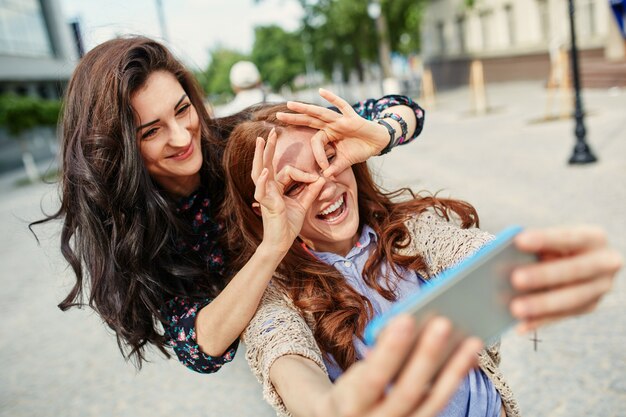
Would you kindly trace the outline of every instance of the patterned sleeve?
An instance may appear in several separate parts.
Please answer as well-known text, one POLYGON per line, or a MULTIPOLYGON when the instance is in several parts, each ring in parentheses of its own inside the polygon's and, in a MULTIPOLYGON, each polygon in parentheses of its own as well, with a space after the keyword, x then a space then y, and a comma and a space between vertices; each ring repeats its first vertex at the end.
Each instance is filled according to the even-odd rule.
POLYGON ((197 301, 193 301, 189 299, 180 297, 176 297, 168 302, 162 310, 166 323, 164 327, 167 344, 173 349, 181 363, 191 370, 201 373, 212 373, 216 372, 225 364, 231 361, 234 357, 239 343, 238 339, 234 341, 228 349, 220 356, 211 356, 206 354, 201 351, 196 339, 195 324, 197 312, 213 300, 208 298, 197 301))
POLYGON ((415 102, 409 97, 398 95, 387 95, 377 100, 375 99, 370 99, 357 103, 352 106, 357 113, 362 117, 368 120, 373 120, 380 116, 390 107, 398 105, 405 105, 411 107, 416 117, 416 127, 412 136, 399 143, 399 145, 408 143, 412 141, 421 133, 424 125, 424 110, 415 102))

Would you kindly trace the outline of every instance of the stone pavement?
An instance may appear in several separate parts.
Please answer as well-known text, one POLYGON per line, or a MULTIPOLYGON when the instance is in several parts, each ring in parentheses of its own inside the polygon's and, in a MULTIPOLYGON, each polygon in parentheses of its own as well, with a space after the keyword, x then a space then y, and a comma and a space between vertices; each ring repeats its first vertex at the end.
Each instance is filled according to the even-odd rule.
MULTIPOLYGON (((0 259, 2 263, 0 287, 0 416, 163 416, 175 414, 190 416, 272 416, 272 410, 263 403, 258 385, 247 369, 242 352, 217 375, 198 375, 153 353, 140 373, 122 359, 112 335, 94 313, 83 309, 63 313, 55 307, 68 290, 72 277, 62 261, 57 248, 59 224, 38 228, 41 244, 39 248, 25 226, 41 213, 40 204, 49 210, 54 206, 55 187, 40 185, 14 188, 9 181, 0 181, 0 259)), ((543 116, 545 94, 539 83, 517 83, 489 86, 488 95, 494 111, 480 118, 470 115, 468 90, 460 89, 439 95, 437 108, 428 112, 426 129, 419 141, 373 162, 388 188, 406 185, 468 200, 478 208, 482 228, 494 232, 512 223, 532 226, 579 222, 597 223, 608 229, 612 243, 626 255, 626 116, 626 92, 585 91, 584 102, 590 114, 587 119, 588 139, 600 160, 597 164, 573 167, 566 164, 573 145, 573 122, 530 123, 543 116)), ((532 341, 509 332, 502 339, 503 370, 519 400, 523 414, 528 417, 626 416, 626 279, 623 271, 612 291, 593 314, 568 320, 539 331, 538 351, 534 351, 532 341)))

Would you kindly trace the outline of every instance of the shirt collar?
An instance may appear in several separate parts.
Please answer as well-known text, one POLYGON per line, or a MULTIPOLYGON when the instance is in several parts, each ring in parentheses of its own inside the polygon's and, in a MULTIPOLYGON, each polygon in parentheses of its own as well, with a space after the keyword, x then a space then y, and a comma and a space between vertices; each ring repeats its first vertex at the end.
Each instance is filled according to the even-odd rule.
POLYGON ((353 247, 345 257, 331 252, 324 252, 318 251, 308 248, 306 249, 314 256, 323 261, 331 264, 340 261, 352 259, 360 255, 365 251, 369 250, 370 245, 376 245, 378 237, 375 231, 369 225, 363 225, 359 239, 353 247))

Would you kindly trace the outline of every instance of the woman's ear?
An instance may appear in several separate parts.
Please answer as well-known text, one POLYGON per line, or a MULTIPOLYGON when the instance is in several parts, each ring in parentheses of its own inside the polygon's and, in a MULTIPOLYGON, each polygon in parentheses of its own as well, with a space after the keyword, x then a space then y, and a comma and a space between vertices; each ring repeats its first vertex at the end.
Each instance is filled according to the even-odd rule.
POLYGON ((257 202, 255 202, 251 204, 251 207, 253 211, 257 216, 261 216, 262 214, 260 204, 257 202))

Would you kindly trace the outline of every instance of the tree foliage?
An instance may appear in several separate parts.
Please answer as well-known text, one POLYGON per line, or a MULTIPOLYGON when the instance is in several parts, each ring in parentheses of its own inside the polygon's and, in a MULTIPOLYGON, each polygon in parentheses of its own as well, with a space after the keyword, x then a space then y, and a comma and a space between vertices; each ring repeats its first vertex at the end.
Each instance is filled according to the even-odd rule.
MULTIPOLYGON (((323 70, 328 77, 337 65, 341 67, 345 75, 355 69, 361 77, 367 63, 378 63, 378 37, 374 20, 368 14, 368 0, 298 0, 304 11, 302 26, 303 37, 312 49, 311 56, 317 68, 323 70)), ((391 51, 405 55, 420 51, 420 28, 421 20, 427 0, 380 0, 382 12, 387 21, 391 51)))
POLYGON ((249 60, 248 56, 237 51, 221 47, 210 50, 211 60, 205 72, 196 75, 206 94, 212 97, 214 102, 222 102, 233 96, 230 84, 229 76, 232 65, 241 60, 249 60))
POLYGON ((296 76, 305 72, 305 59, 303 46, 299 32, 288 32, 277 26, 273 25, 269 26, 262 26, 255 28, 255 39, 251 55, 253 61, 259 69, 263 81, 271 86, 273 90, 277 91, 284 85, 291 85, 296 76))
POLYGON ((420 31, 423 13, 427 4, 427 0, 388 0, 383 3, 383 10, 388 22, 390 43, 393 51, 404 55, 419 52, 421 45, 420 31))
MULTIPOLYGON (((276 26, 256 27, 255 32, 255 40, 251 58, 258 66, 264 81, 277 91, 282 85, 291 84, 297 74, 304 73, 307 61, 330 77, 337 68, 341 69, 345 80, 349 73, 355 70, 362 80, 365 71, 369 64, 378 63, 378 36, 375 23, 368 13, 368 4, 375 0, 294 0, 299 2, 304 12, 300 31, 291 34, 276 26)), ((421 47, 420 40, 420 26, 427 0, 380 0, 381 10, 387 21, 388 35, 392 52, 403 55, 418 53, 421 47)), ((219 77, 220 81, 207 81, 207 92, 218 93, 229 90, 227 81, 227 71, 222 71, 226 76, 218 77, 208 70, 206 77, 212 80, 219 77)), ((217 56, 224 62, 228 61, 221 56, 217 56)), ((230 60, 228 68, 235 62, 230 60)), ((255 0, 258 4, 264 0, 255 0)), ((466 0, 469 4, 474 1, 466 0)))
POLYGON ((60 100, 46 100, 38 98, 13 95, 14 94, 0 95, 0 126, 6 128, 10 134, 16 137, 22 133, 38 126, 56 126, 59 117, 61 106, 60 100))
POLYGON ((316 67, 329 76, 338 65, 343 71, 344 75, 355 69, 362 76, 365 63, 375 61, 377 52, 376 45, 376 35, 374 23, 367 13, 367 2, 352 0, 323 0, 313 1, 299 0, 305 12, 303 19, 303 33, 311 52, 311 57, 316 67))

